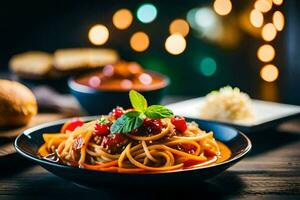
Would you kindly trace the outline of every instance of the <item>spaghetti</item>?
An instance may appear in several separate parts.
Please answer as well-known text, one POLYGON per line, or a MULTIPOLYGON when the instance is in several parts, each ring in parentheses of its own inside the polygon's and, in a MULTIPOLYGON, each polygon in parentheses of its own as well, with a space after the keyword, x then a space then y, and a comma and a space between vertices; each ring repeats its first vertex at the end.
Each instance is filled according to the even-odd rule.
POLYGON ((200 167, 223 161, 229 158, 231 153, 229 149, 223 144, 215 140, 213 136, 213 132, 206 132, 200 129, 195 122, 187 123, 183 117, 176 117, 172 116, 160 118, 151 119, 146 115, 155 116, 145 112, 146 117, 143 115, 139 115, 131 121, 136 127, 129 131, 124 131, 124 127, 128 129, 129 124, 122 124, 121 129, 114 130, 117 123, 130 121, 125 121, 127 114, 133 109, 125 111, 121 108, 117 107, 109 115, 103 116, 99 119, 85 123, 79 119, 74 119, 64 124, 60 133, 46 133, 42 135, 45 142, 38 150, 38 154, 45 159, 54 158, 65 164, 77 167, 94 170, 127 173, 153 173, 184 169, 189 168, 200 167), (141 117, 144 117, 142 121, 139 121, 141 117))
MULTIPOLYGON (((104 171, 109 171, 130 173, 141 172, 155 172, 175 170, 185 168, 199 167, 215 163, 222 156, 220 148, 221 143, 217 142, 214 138, 212 132, 206 132, 198 128, 197 124, 193 123, 187 123, 187 129, 182 133, 177 131, 169 118, 161 119, 163 128, 159 133, 147 136, 138 136, 144 133, 128 133, 116 136, 114 135, 105 137, 113 139, 120 136, 122 137, 120 144, 113 144, 109 145, 105 144, 105 138, 101 138, 101 142, 97 141, 97 135, 94 134, 96 120, 86 123, 82 126, 77 128, 72 132, 52 134, 45 133, 43 136, 45 143, 39 149, 38 154, 44 157, 54 152, 63 163, 88 169, 104 171)), ((108 119, 112 119, 108 116, 102 116, 108 119)))

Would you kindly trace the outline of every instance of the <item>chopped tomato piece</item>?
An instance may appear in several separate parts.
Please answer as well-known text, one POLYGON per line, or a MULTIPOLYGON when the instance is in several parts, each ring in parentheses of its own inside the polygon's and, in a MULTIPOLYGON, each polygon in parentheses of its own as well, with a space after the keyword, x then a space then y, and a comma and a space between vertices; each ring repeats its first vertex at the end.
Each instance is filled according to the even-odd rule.
POLYGON ((175 116, 177 117, 173 117, 171 120, 172 124, 175 126, 176 130, 181 131, 179 132, 184 132, 187 128, 187 124, 184 117, 175 116))
POLYGON ((110 114, 112 116, 116 118, 114 119, 117 119, 123 115, 125 113, 123 108, 121 107, 117 107, 113 109, 110 114))
POLYGON ((145 134, 157 134, 161 132, 162 128, 162 123, 160 119, 151 119, 147 118, 143 120, 145 121, 144 122, 142 126, 140 127, 138 132, 145 134))
POLYGON ((183 151, 191 154, 194 154, 195 150, 196 152, 196 147, 194 145, 190 144, 181 144, 180 147, 183 151))
POLYGON ((95 128, 95 132, 94 130, 95 135, 100 136, 104 136, 109 134, 110 132, 110 128, 108 124, 106 124, 96 123, 95 128))
POLYGON ((110 134, 106 136, 103 136, 102 144, 103 146, 108 148, 112 153, 116 152, 120 152, 120 151, 124 145, 126 145, 128 141, 124 135, 120 133, 115 133, 117 134, 110 134))
POLYGON ((85 123, 79 118, 75 118, 71 119, 72 120, 66 122, 62 127, 61 129, 61 133, 66 133, 68 131, 73 131, 78 127, 82 126, 85 123))

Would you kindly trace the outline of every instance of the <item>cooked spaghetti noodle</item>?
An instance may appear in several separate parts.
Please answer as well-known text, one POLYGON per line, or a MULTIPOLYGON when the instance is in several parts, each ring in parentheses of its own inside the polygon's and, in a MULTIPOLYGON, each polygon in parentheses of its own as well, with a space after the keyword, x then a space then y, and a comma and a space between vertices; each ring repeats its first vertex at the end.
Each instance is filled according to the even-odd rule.
MULTIPOLYGON (((45 143, 40 148, 38 153, 42 156, 47 156, 52 153, 55 153, 63 163, 70 165, 93 170, 121 172, 129 173, 142 172, 157 172, 204 166, 217 162, 221 157, 222 152, 220 148, 221 143, 217 142, 214 138, 212 132, 206 132, 200 129, 195 122, 187 123, 187 129, 182 133, 177 131, 169 118, 160 119, 163 127, 159 133, 151 135, 146 135, 142 133, 130 133, 122 134, 122 140, 120 144, 114 144, 114 146, 105 145, 103 137, 101 143, 94 133, 95 127, 97 120, 86 123, 82 126, 75 129, 64 134, 59 133, 55 134, 49 134, 45 133, 43 136, 45 143)), ((108 116, 104 116, 108 120, 112 119, 108 116)), ((227 157, 230 156, 227 149, 227 157)), ((110 137, 114 138, 114 134, 110 137)))
POLYGON ((205 166, 213 163, 220 162, 229 158, 231 154, 230 150, 223 144, 216 141, 213 136, 213 132, 206 132, 200 129, 195 122, 187 123, 183 117, 174 116, 171 110, 161 105, 153 105, 148 107, 146 99, 142 95, 135 91, 130 91, 129 96, 134 109, 124 110, 120 107, 114 108, 109 115, 100 117, 100 119, 85 123, 77 118, 67 122, 62 126, 61 133, 53 134, 43 133, 43 138, 45 142, 38 150, 38 154, 44 158, 62 162, 69 165, 92 170, 107 171, 129 173, 146 172, 151 173, 205 166))

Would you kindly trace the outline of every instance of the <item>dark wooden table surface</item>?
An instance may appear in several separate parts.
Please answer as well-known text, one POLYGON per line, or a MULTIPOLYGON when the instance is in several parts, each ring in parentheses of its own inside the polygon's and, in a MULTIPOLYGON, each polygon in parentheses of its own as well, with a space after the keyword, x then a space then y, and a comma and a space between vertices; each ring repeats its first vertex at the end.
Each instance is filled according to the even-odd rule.
POLYGON ((253 148, 249 156, 223 173, 212 179, 205 182, 200 182, 196 185, 182 185, 178 182, 178 187, 172 189, 166 186, 159 188, 154 186, 146 188, 142 187, 118 187, 96 191, 83 188, 62 179, 48 172, 42 168, 23 159, 18 156, 14 156, 7 160, 1 162, 0 171, 0 199, 81 199, 86 200, 90 198, 93 199, 185 199, 189 200, 194 199, 294 199, 300 199, 300 121, 295 121, 273 130, 268 130, 261 132, 248 134, 253 143, 253 148))

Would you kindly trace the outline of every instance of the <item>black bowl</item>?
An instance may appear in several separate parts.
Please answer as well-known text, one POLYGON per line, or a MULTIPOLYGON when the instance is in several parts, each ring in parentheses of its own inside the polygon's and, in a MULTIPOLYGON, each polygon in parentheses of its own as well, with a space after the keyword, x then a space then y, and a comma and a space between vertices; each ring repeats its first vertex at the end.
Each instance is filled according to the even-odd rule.
MULTIPOLYGON (((71 93, 78 101, 82 107, 88 114, 92 115, 96 115, 100 113, 107 113, 111 111, 117 105, 126 108, 132 107, 129 100, 128 93, 129 91, 124 90, 116 91, 104 90, 100 90, 80 84, 75 81, 78 76, 74 76, 69 79, 68 84, 71 93)), ((170 82, 169 78, 156 72, 150 71, 149 72, 157 74, 162 77, 163 77, 166 83, 164 87, 152 90, 140 91, 141 94, 144 95, 147 100, 149 105, 159 104, 164 96, 166 92, 167 86, 168 88, 170 82)))
MULTIPOLYGON (((27 130, 17 137, 14 144, 17 151, 19 153, 23 156, 35 162, 54 174, 58 176, 84 186, 96 188, 113 185, 148 185, 148 184, 152 185, 178 183, 196 183, 215 176, 234 164, 244 157, 251 150, 251 143, 247 136, 233 128, 215 123, 195 120, 201 129, 213 131, 215 138, 228 146, 232 152, 232 157, 228 160, 214 165, 193 169, 180 170, 154 174, 130 174, 111 172, 106 172, 96 171, 73 167, 41 159, 37 155, 38 147, 43 144, 42 134, 45 133, 58 132, 63 123, 68 119, 66 119, 37 126, 27 130)), ((97 118, 95 117, 85 117, 84 120, 88 121, 97 118)))

